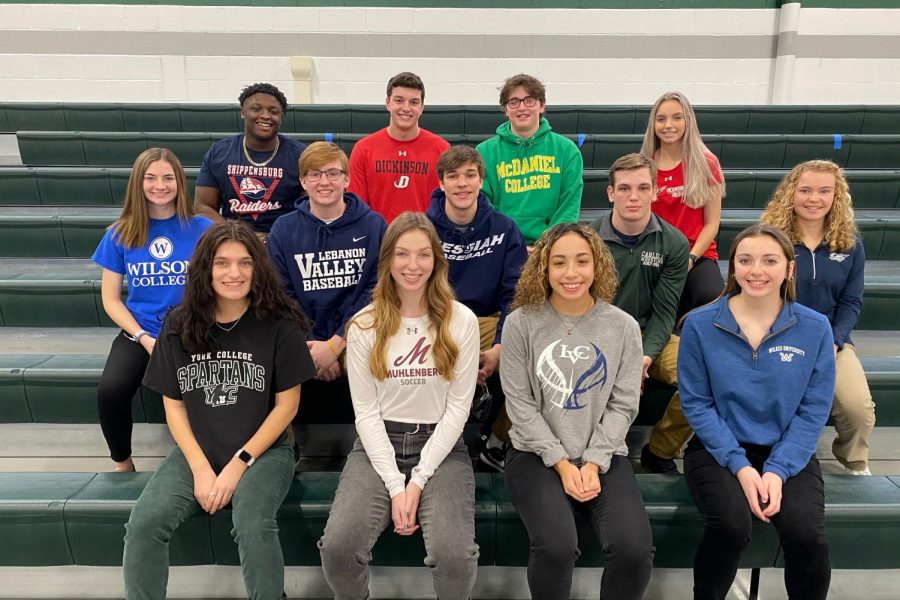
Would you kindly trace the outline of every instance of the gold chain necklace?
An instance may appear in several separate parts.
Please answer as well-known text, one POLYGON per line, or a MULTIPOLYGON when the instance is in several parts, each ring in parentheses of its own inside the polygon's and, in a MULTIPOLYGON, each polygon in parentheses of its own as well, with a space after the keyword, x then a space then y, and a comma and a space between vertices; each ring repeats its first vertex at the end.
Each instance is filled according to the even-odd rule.
POLYGON ((268 159, 263 162, 256 162, 250 157, 246 143, 246 135, 242 140, 242 144, 243 150, 245 157, 250 164, 256 167, 264 167, 268 165, 275 157, 279 149, 280 144, 280 140, 276 134, 276 142, 274 150, 268 159))
POLYGON ((550 305, 553 312, 555 314, 565 330, 566 330, 566 334, 570 336, 584 317, 586 315, 592 310, 594 304, 593 301, 586 311, 580 315, 573 325, 570 328, 557 310, 552 305, 550 305))

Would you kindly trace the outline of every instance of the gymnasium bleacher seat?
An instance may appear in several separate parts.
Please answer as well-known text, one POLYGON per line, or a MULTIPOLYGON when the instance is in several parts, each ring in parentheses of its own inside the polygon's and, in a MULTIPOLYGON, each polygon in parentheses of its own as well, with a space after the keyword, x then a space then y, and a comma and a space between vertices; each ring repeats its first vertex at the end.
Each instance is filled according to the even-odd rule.
MULTIPOLYGON (((31 130, 107 131, 134 132, 157 131, 185 132, 198 131, 236 131, 240 127, 237 104, 201 104, 179 103, 154 104, 36 103, 0 103, 0 132, 31 130)), ((900 111, 896 106, 832 105, 701 105, 694 106, 700 130, 706 134, 900 134, 900 111)), ((580 133, 643 134, 651 107, 642 105, 553 105, 547 105, 547 115, 556 131, 568 134, 580 133)), ((384 105, 297 105, 290 106, 281 128, 286 132, 328 131, 350 133, 369 133, 386 126, 387 118, 384 105)), ((498 105, 426 105, 420 124, 425 128, 441 134, 490 134, 506 119, 498 105)))
MULTIPOLYGON (((811 157, 829 159, 844 167, 854 169, 894 169, 900 162, 900 135, 855 135, 714 134, 703 136, 707 146, 729 169, 786 169, 811 157)), ((232 135, 226 132, 172 132, 160 133, 126 132, 32 131, 20 131, 16 133, 23 163, 30 166, 130 166, 135 156, 148 147, 165 146, 175 151, 184 166, 199 166, 211 142, 232 135)), ((579 145, 586 169, 606 169, 618 156, 640 150, 642 136, 637 134, 565 134, 579 145)), ((332 133, 291 133, 287 136, 306 143, 324 139, 333 141, 349 153, 363 134, 332 133)), ((443 134, 449 143, 475 145, 489 138, 489 134, 443 134)))
MULTIPOLYGON (((0 168, 0 312, 0 326, 66 340, 71 328, 93 327, 112 338, 117 332, 101 307, 99 268, 88 260, 105 228, 117 216, 134 156, 155 144, 172 147, 183 161, 191 187, 210 141, 238 132, 241 126, 235 104, 28 104, 0 103, 0 131, 17 132, 24 166, 0 168)), ((755 220, 788 167, 808 158, 830 158, 845 165, 868 258, 864 305, 856 340, 862 346, 882 332, 900 330, 900 252, 900 113, 896 107, 849 106, 697 106, 698 121, 712 151, 719 156, 728 184, 719 239, 722 255, 736 232, 755 220)), ((103 473, 0 473, 0 565, 121 565, 122 526, 148 478, 147 472, 134 475, 103 473)), ((43 349, 38 341, 32 353, 0 352, 0 423, 90 425, 96 423, 95 391, 106 356, 92 348, 69 354, 43 349)), ((900 523, 900 477, 855 478, 826 475, 827 528, 834 568, 898 568, 896 540, 900 523)), ((306 462, 330 471, 299 473, 279 515, 287 565, 318 565, 315 543, 324 526, 337 481, 336 465, 352 438, 352 425, 346 422, 301 427, 306 462)), ((619 155, 639 149, 650 107, 627 106, 550 106, 547 113, 554 128, 580 144, 586 167, 581 219, 588 222, 607 209, 607 166, 619 155)), ((639 483, 653 526, 657 567, 688 568, 702 524, 682 478, 639 474, 639 483)), ((476 528, 483 565, 522 566, 527 559, 527 535, 507 496, 501 475, 478 473, 476 497, 476 528)), ((383 105, 318 105, 291 107, 281 129, 304 142, 329 137, 348 151, 362 136, 387 125, 387 116, 383 105)), ((172 565, 238 564, 227 511, 213 516, 196 515, 177 532, 172 543, 172 565)), ((421 124, 456 144, 485 140, 505 118, 497 106, 427 106, 421 124)), ((877 406, 877 427, 900 427, 900 355, 862 356, 863 365, 877 406)), ((421 565, 421 544, 386 535, 375 548, 376 565, 421 565)), ((745 555, 743 567, 780 566, 781 553, 772 529, 758 524, 751 548, 745 555)), ((165 422, 160 396, 142 388, 131 402, 135 422, 157 425, 165 422)), ((635 426, 645 426, 657 421, 671 393, 664 387, 648 384, 635 426)), ((603 557, 594 547, 585 551, 578 566, 601 566, 603 557)), ((466 428, 467 441, 477 438, 476 426, 466 428)))
MULTIPOLYGON (((97 473, 0 473, 0 533, 5 541, 0 553, 0 566, 94 565, 110 566, 121 565, 124 524, 151 473, 127 474, 97 473)), ((900 530, 900 480, 887 477, 856 478, 826 475, 826 530, 831 548, 832 568, 880 569, 896 566, 895 546, 900 530)), ((659 568, 690 568, 703 523, 681 476, 636 475, 647 510, 656 547, 655 566, 659 568)), ((324 529, 339 473, 298 473, 277 517, 286 566, 314 566, 319 564, 316 542, 324 529)), ((480 547, 479 565, 522 566, 528 562, 527 532, 508 498, 502 475, 476 473, 476 540, 480 547)), ((177 530, 169 546, 171 565, 239 564, 235 545, 230 535, 230 511, 225 510, 211 516, 200 511, 177 530)), ((424 555, 422 543, 385 533, 373 549, 374 565, 421 566, 424 555)), ((783 556, 774 529, 756 521, 750 546, 740 562, 743 568, 780 566, 783 556)), ((576 566, 597 567, 605 563, 598 545, 585 546, 576 566)), ((589 535, 590 524, 579 513, 575 519, 582 536, 589 535)))
MULTIPOLYGON (((0 187, 4 192, 0 197, 0 206, 23 205, 98 205, 121 204, 130 172, 130 167, 23 167, 0 168, 0 187)), ((723 208, 764 208, 781 179, 787 173, 786 169, 764 170, 726 169, 724 173, 727 184, 727 194, 723 201, 723 208)), ((880 169, 850 170, 846 173, 852 192, 855 209, 888 209, 900 207, 900 170, 880 169)), ((582 208, 607 208, 608 170, 588 168, 584 172, 584 192, 582 198, 582 208)), ((199 168, 188 166, 185 171, 189 186, 194 186, 199 168)))

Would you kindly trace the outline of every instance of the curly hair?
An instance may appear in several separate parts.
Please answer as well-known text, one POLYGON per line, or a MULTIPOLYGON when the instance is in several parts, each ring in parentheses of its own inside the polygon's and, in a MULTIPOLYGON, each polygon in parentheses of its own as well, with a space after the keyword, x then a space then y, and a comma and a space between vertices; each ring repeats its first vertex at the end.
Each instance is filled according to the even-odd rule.
POLYGON ((122 212, 118 219, 108 228, 114 232, 119 243, 129 249, 145 247, 148 242, 149 216, 146 198, 143 189, 145 173, 153 162, 166 161, 171 165, 175 175, 177 191, 174 201, 175 213, 180 223, 186 223, 194 216, 194 212, 183 168, 177 156, 170 149, 153 147, 143 151, 135 160, 127 185, 122 212))
POLYGON ((832 161, 824 160, 811 160, 796 165, 780 182, 761 217, 761 221, 783 230, 794 244, 802 243, 802 234, 794 210, 794 197, 802 174, 809 171, 831 173, 835 178, 833 205, 825 217, 824 228, 825 237, 830 251, 845 251, 853 248, 856 243, 857 227, 855 223, 851 196, 847 182, 842 169, 832 161))
POLYGON ((251 96, 260 93, 271 95, 278 101, 282 108, 282 112, 286 112, 288 108, 287 100, 284 94, 274 85, 267 83, 254 83, 243 88, 238 98, 240 106, 243 106, 244 101, 251 96))
POLYGON ((535 77, 522 73, 507 78, 500 90, 499 103, 502 108, 504 108, 514 90, 518 87, 524 87, 527 93, 538 100, 542 104, 546 104, 546 90, 542 82, 535 77))
POLYGON ((735 278, 735 258, 737 249, 740 243, 747 238, 767 236, 773 239, 779 246, 788 264, 788 272, 780 287, 780 296, 789 301, 796 301, 796 289, 795 278, 791 270, 791 266, 795 261, 794 247, 783 230, 765 223, 759 223, 746 228, 735 237, 731 245, 728 262, 728 270, 725 287, 718 298, 740 293, 742 289, 735 278))
POLYGON ((600 237, 593 229, 578 223, 564 223, 555 226, 544 232, 534 245, 534 251, 529 255, 516 288, 510 311, 521 307, 535 309, 541 306, 546 299, 550 297, 552 291, 548 279, 550 254, 553 245, 566 234, 574 233, 585 239, 591 249, 594 265, 594 278, 589 290, 590 296, 595 300, 602 300, 608 303, 612 303, 618 288, 618 276, 613 257, 600 237))
POLYGON ((683 202, 692 209, 702 207, 717 194, 726 195, 726 189, 724 179, 720 182, 716 180, 709 163, 718 161, 702 140, 698 127, 695 113, 691 104, 684 94, 674 91, 663 94, 655 103, 649 117, 640 153, 650 158, 654 158, 661 144, 655 130, 655 123, 658 110, 665 101, 674 100, 681 105, 684 118, 684 133, 681 140, 681 159, 683 168, 684 186, 683 202))
POLYGON ((215 313, 217 295, 212 286, 212 267, 217 250, 225 242, 233 241, 242 244, 247 250, 252 260, 253 271, 249 295, 250 304, 249 308, 257 318, 271 317, 292 320, 300 324, 305 331, 309 331, 309 324, 300 311, 297 303, 288 296, 263 244, 252 229, 244 223, 236 221, 226 221, 212 226, 200 237, 189 264, 182 303, 172 310, 174 333, 179 336, 183 347, 190 352, 205 352, 216 349, 214 331, 216 322, 215 313))
POLYGON ((434 259, 434 266, 425 287, 424 298, 433 338, 432 351, 436 368, 441 372, 444 379, 450 381, 459 351, 450 331, 450 324, 455 296, 448 280, 449 264, 444 254, 439 236, 431 222, 424 214, 407 211, 400 214, 388 227, 385 233, 380 250, 376 284, 372 294, 372 307, 353 317, 350 323, 362 329, 374 329, 375 339, 369 358, 370 371, 377 380, 384 380, 388 375, 387 352, 389 341, 400 329, 400 297, 391 273, 391 266, 396 245, 403 234, 413 231, 422 231, 428 237, 434 259))

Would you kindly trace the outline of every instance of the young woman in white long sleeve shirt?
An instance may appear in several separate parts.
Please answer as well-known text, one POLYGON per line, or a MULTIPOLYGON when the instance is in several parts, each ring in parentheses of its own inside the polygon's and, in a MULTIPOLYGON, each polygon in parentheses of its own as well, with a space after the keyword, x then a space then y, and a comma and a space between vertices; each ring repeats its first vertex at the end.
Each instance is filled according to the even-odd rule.
POLYGON ((371 304, 355 315, 347 329, 347 369, 359 436, 346 462, 323 537, 319 543, 325 577, 337 599, 368 598, 368 564, 373 546, 388 523, 398 535, 411 535, 421 526, 426 548, 425 564, 431 567, 436 595, 443 600, 468 598, 474 585, 479 547, 474 542, 474 473, 462 437, 476 382, 479 354, 478 320, 468 308, 455 301, 447 278, 448 268, 437 233, 424 214, 407 212, 400 215, 386 230, 379 257, 378 278, 371 304))

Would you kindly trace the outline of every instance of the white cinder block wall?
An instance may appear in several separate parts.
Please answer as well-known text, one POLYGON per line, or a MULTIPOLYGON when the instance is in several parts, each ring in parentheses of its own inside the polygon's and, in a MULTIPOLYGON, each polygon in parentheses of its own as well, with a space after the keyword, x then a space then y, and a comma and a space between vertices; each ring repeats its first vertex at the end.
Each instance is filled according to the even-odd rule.
POLYGON ((425 79, 429 104, 493 104, 497 98, 497 87, 506 76, 525 71, 547 82, 550 104, 648 104, 667 89, 681 89, 697 104, 834 103, 900 104, 900 9, 813 9, 790 3, 783 9, 664 9, 660 10, 317 8, 0 4, 0 101, 139 102, 234 102, 243 84, 270 80, 295 101, 291 56, 311 56, 313 66, 312 101, 318 103, 378 103, 383 99, 385 81, 400 70, 413 70, 425 79))

